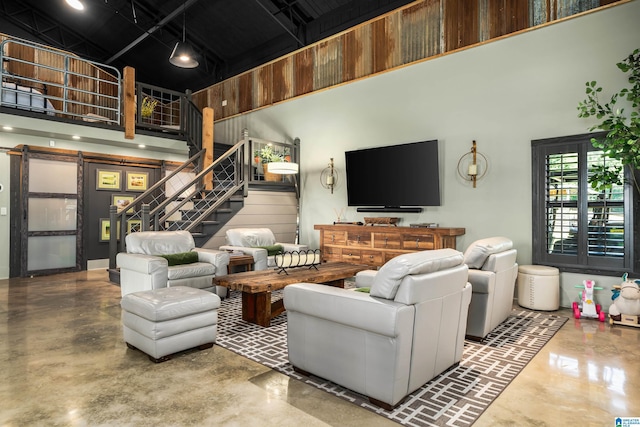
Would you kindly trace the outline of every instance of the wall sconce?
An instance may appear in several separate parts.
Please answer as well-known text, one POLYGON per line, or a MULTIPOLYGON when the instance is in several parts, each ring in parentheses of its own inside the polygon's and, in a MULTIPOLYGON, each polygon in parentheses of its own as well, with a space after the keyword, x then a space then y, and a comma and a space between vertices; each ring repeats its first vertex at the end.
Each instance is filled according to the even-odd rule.
POLYGON ((485 176, 488 168, 488 163, 486 158, 484 155, 477 151, 477 145, 475 140, 473 140, 471 151, 465 154, 459 159, 457 169, 459 175, 466 181, 471 181, 473 184, 473 188, 476 188, 476 181, 485 176))
POLYGON ((337 174, 334 165, 333 158, 330 158, 330 163, 329 161, 328 167, 323 170, 320 175, 320 182, 323 187, 330 190, 332 195, 334 187, 337 183, 337 174))

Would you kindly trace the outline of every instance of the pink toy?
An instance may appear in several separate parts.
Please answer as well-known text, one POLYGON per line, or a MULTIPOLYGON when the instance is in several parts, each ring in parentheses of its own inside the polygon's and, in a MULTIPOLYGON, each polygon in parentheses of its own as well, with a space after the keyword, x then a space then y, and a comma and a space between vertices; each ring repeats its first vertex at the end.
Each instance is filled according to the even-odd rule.
POLYGON ((576 285, 576 287, 584 289, 580 293, 580 303, 574 301, 573 305, 574 317, 579 320, 581 317, 592 318, 597 318, 600 322, 604 322, 605 318, 605 313, 601 311, 601 305, 594 302, 594 290, 602 290, 603 288, 594 286, 594 280, 584 280, 582 285, 576 285))

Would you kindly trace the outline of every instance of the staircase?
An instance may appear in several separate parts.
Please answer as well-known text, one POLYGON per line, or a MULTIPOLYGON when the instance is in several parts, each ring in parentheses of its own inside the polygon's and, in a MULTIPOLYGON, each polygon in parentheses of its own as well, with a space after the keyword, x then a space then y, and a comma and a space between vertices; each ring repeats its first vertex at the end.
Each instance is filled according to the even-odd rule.
MULTIPOLYGON (((140 220, 140 231, 161 230, 186 230, 191 232, 198 247, 203 245, 220 230, 222 226, 242 208, 248 190, 249 172, 248 162, 250 141, 246 138, 237 143, 207 167, 203 168, 205 150, 197 153, 134 200, 130 205, 134 210, 134 214, 127 214, 128 209, 117 212, 117 206, 111 206, 109 216, 112 230, 118 230, 117 223, 126 224, 132 220, 140 220)), ((110 280, 115 283, 119 283, 119 273, 116 268, 116 254, 125 250, 125 238, 128 227, 119 227, 120 234, 111 233, 109 244, 109 264, 110 280)))

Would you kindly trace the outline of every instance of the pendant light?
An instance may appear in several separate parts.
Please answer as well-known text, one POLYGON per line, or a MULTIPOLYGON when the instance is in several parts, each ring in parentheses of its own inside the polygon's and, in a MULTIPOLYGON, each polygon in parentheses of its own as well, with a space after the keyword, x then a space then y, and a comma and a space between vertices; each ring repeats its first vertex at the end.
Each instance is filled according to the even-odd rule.
POLYGON ((66 0, 66 3, 73 8, 77 10, 84 10, 84 4, 79 0, 66 0))
POLYGON ((169 59, 170 63, 178 67, 185 68, 196 68, 199 64, 196 58, 195 52, 192 46, 186 43, 186 8, 183 2, 183 34, 182 41, 177 42, 173 50, 169 59))

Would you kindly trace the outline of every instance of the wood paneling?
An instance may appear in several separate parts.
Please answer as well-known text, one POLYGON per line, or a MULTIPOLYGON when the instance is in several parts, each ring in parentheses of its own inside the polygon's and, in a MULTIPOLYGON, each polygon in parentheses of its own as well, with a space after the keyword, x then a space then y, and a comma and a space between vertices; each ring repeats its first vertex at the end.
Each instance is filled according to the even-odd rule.
POLYGON ((253 81, 251 73, 246 73, 239 76, 239 112, 245 112, 251 110, 253 107, 253 100, 252 96, 253 90, 253 81))
POLYGON ((239 111, 239 97, 238 93, 239 87, 239 78, 235 78, 233 79, 229 79, 223 82, 222 83, 222 100, 227 102, 227 104, 224 108, 224 112, 229 115, 236 115, 239 111))
POLYGON ((445 31, 445 50, 449 51, 474 44, 480 42, 479 31, 479 0, 444 0, 444 15, 443 19, 445 31))
POLYGON ((249 190, 248 195, 245 199, 243 208, 214 236, 202 247, 217 249, 226 244, 225 233, 228 228, 246 228, 266 227, 271 229, 279 242, 294 243, 296 235, 297 209, 297 201, 294 192, 257 191, 249 190))
POLYGON ((372 32, 373 62, 373 72, 375 73, 387 70, 402 64, 401 55, 401 50, 399 46, 400 37, 400 13, 389 15, 377 20, 372 23, 372 32))
POLYGON ((314 59, 315 49, 305 49, 300 51, 294 55, 294 60, 295 90, 294 95, 297 96, 305 94, 313 91, 314 59))
POLYGON ((277 102, 292 98, 293 96, 293 57, 289 56, 273 63, 273 76, 272 85, 273 97, 272 102, 277 102))
POLYGON ((480 15, 482 19, 480 26, 481 39, 482 41, 498 37, 527 28, 529 25, 529 4, 520 0, 481 0, 480 5, 480 15))
POLYGON ((274 61, 206 89, 208 95, 206 103, 203 97, 193 97, 200 109, 206 106, 218 107, 224 98, 228 104, 217 116, 218 120, 243 112, 266 106, 305 94, 388 70, 457 49, 469 46, 531 27, 542 25, 557 19, 623 0, 426 0, 416 2, 274 61), (217 96, 222 89, 223 95, 217 96))
POLYGON ((440 0, 427 0, 412 7, 407 8, 402 11, 402 34, 401 39, 402 63, 407 64, 440 53, 440 24, 441 20, 440 5, 440 0))
POLYGON ((344 82, 370 75, 373 71, 371 33, 371 26, 367 25, 358 27, 342 36, 343 49, 342 47, 343 69, 342 74, 344 82))
POLYGON ((336 37, 320 43, 316 45, 315 54, 315 66, 312 74, 314 78, 313 83, 313 89, 317 90, 335 85, 342 82, 342 41, 340 37, 336 37))

